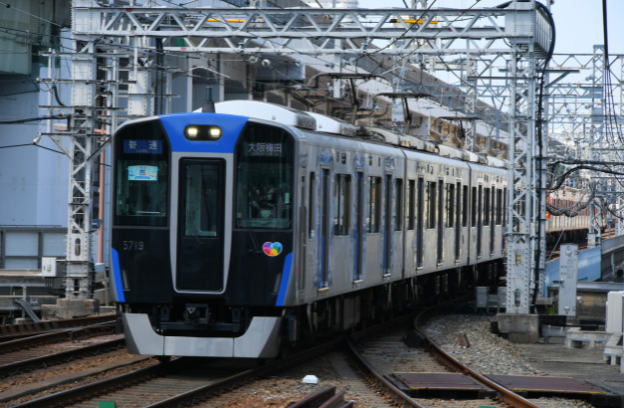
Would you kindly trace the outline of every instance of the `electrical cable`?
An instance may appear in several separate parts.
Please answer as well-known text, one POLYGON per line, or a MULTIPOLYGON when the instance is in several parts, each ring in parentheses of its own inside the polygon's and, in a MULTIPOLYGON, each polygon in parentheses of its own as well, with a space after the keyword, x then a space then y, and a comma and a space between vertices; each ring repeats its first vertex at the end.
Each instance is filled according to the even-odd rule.
POLYGON ((27 144, 12 145, 6 146, 0 146, 0 149, 9 148, 19 147, 28 146, 34 146, 47 150, 63 155, 66 155, 63 152, 43 146, 42 146, 38 144, 29 143, 27 144))
POLYGON ((38 121, 45 120, 66 120, 72 115, 64 115, 60 116, 47 116, 28 118, 14 120, 4 121, 0 121, 0 125, 7 124, 17 124, 21 123, 38 121))

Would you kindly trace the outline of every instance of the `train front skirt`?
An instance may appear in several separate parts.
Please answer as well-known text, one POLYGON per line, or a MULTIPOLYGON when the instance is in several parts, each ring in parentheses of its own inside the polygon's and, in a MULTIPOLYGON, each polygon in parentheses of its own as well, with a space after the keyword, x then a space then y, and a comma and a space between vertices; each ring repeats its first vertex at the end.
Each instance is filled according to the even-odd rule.
POLYGON ((280 339, 281 317, 253 317, 247 330, 241 337, 198 337, 164 336, 157 334, 152 327, 147 314, 139 313, 123 313, 122 318, 128 351, 133 354, 163 356, 193 356, 216 357, 257 358, 272 358, 277 357, 280 347, 280 339))

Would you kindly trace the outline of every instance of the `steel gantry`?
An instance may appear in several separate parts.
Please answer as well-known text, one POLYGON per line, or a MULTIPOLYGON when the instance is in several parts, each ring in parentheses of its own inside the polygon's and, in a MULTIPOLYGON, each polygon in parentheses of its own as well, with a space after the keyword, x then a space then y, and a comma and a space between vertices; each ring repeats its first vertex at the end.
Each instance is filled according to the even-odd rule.
MULTIPOLYGON (((615 80, 611 83, 606 80, 609 74, 605 72, 604 45, 594 45, 593 53, 565 54, 555 54, 551 63, 551 69, 558 75, 548 84, 549 94, 549 136, 551 140, 549 155, 551 159, 572 162, 587 161, 600 162, 600 165, 592 164, 596 168, 611 170, 621 173, 624 160, 624 84, 621 80, 624 76, 624 55, 608 55, 611 74, 615 80)), ((624 187, 621 182, 621 175, 605 173, 599 171, 581 170, 566 179, 564 186, 580 189, 586 192, 585 196, 595 197, 588 211, 590 222, 588 226, 588 247, 592 248, 600 245, 601 229, 605 224, 603 216, 607 210, 621 210, 624 187)), ((608 212, 606 218, 613 218, 608 212)))
MULTIPOLYGON (((49 132, 52 137, 67 135, 77 140, 92 140, 98 120, 105 123, 107 135, 114 132, 117 122, 130 118, 168 112, 172 72, 188 73, 188 65, 179 62, 192 55, 229 55, 253 57, 301 55, 342 66, 346 63, 357 66, 360 60, 384 56, 394 56, 400 65, 416 71, 415 61, 434 69, 440 65, 449 71, 458 70, 447 58, 458 55, 464 56, 470 64, 458 64, 466 70, 465 81, 454 91, 458 94, 468 89, 468 97, 462 103, 472 115, 479 109, 487 120, 501 122, 509 134, 509 181, 507 241, 509 289, 507 310, 512 313, 529 312, 529 292, 532 273, 540 264, 531 259, 538 240, 534 225, 545 216, 544 210, 535 207, 540 189, 534 159, 539 155, 535 138, 536 114, 536 74, 544 68, 544 60, 551 46, 552 30, 548 12, 532 0, 528 2, 511 1, 506 8, 477 9, 478 0, 470 9, 346 9, 288 8, 189 8, 166 2, 164 7, 154 0, 141 4, 134 2, 125 7, 88 0, 74 0, 72 36, 76 46, 72 61, 76 66, 70 79, 78 95, 68 113, 72 115, 72 126, 68 132, 49 132), (106 94, 106 110, 98 109, 98 96, 106 94), (477 98, 490 97, 493 104, 485 106, 477 98), (102 78, 95 73, 98 69, 107 74, 102 78), (120 98, 127 98, 127 104, 119 103, 120 98), (501 71, 484 78, 495 69, 501 71)), ((75 202, 71 199, 70 229, 72 242, 84 243, 88 240, 86 228, 76 228, 78 216, 87 210, 88 200, 75 202)), ((72 165, 88 169, 88 158, 93 156, 95 144, 91 141, 79 147, 85 154, 72 154, 72 165)), ((416 84, 410 90, 416 93, 424 93, 416 84)), ((85 262, 89 258, 83 256, 78 262, 85 262)), ((58 112, 60 106, 48 108, 58 112)), ((72 184, 77 180, 72 171, 72 184)))

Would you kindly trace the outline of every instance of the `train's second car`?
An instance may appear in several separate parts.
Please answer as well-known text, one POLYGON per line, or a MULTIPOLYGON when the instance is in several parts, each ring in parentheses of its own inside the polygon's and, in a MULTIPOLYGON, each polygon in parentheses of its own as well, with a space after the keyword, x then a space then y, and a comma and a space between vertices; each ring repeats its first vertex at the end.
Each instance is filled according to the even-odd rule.
POLYGON ((503 255, 499 240, 502 236, 501 201, 505 170, 403 148, 388 143, 389 132, 380 129, 377 137, 357 138, 352 131, 339 135, 321 132, 312 116, 249 100, 217 103, 217 111, 245 115, 192 113, 160 116, 129 122, 119 128, 114 139, 112 254, 114 291, 118 302, 124 305, 123 321, 129 350, 137 354, 258 358, 276 357, 282 339, 293 341, 305 334, 319 334, 351 328, 363 320, 376 318, 414 294, 411 278, 452 269, 456 283, 460 269, 473 265, 499 262, 503 255), (470 194, 474 191, 481 193, 476 201, 470 194))

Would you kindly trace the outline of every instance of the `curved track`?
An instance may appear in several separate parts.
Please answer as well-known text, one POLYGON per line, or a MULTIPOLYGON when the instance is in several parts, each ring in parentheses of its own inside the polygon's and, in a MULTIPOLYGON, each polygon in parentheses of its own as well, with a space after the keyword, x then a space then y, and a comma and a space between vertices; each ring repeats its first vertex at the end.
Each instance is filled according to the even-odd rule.
MULTIPOLYGON (((419 343, 418 347, 421 352, 418 356, 418 360, 412 363, 418 367, 412 367, 415 371, 428 372, 454 372, 468 375, 483 385, 484 389, 494 390, 498 396, 498 400, 481 400, 480 405, 490 405, 501 406, 510 405, 517 408, 540 408, 539 406, 482 375, 464 364, 443 349, 430 338, 420 329, 418 322, 436 308, 430 308, 418 315, 414 321, 415 330, 409 335, 414 343, 419 343)), ((388 373, 381 372, 378 367, 382 365, 373 363, 363 355, 362 351, 365 347, 358 348, 352 338, 347 338, 348 349, 352 357, 360 368, 363 375, 367 376, 373 384, 391 397, 399 406, 408 406, 416 408, 426 408, 428 400, 421 398, 412 398, 400 389, 394 382, 389 379, 388 373)), ((382 348, 389 345, 387 340, 382 343, 373 344, 376 350, 368 350, 368 354, 381 356, 379 360, 387 357, 388 352, 382 348)), ((454 404, 446 404, 450 407, 454 404)))

